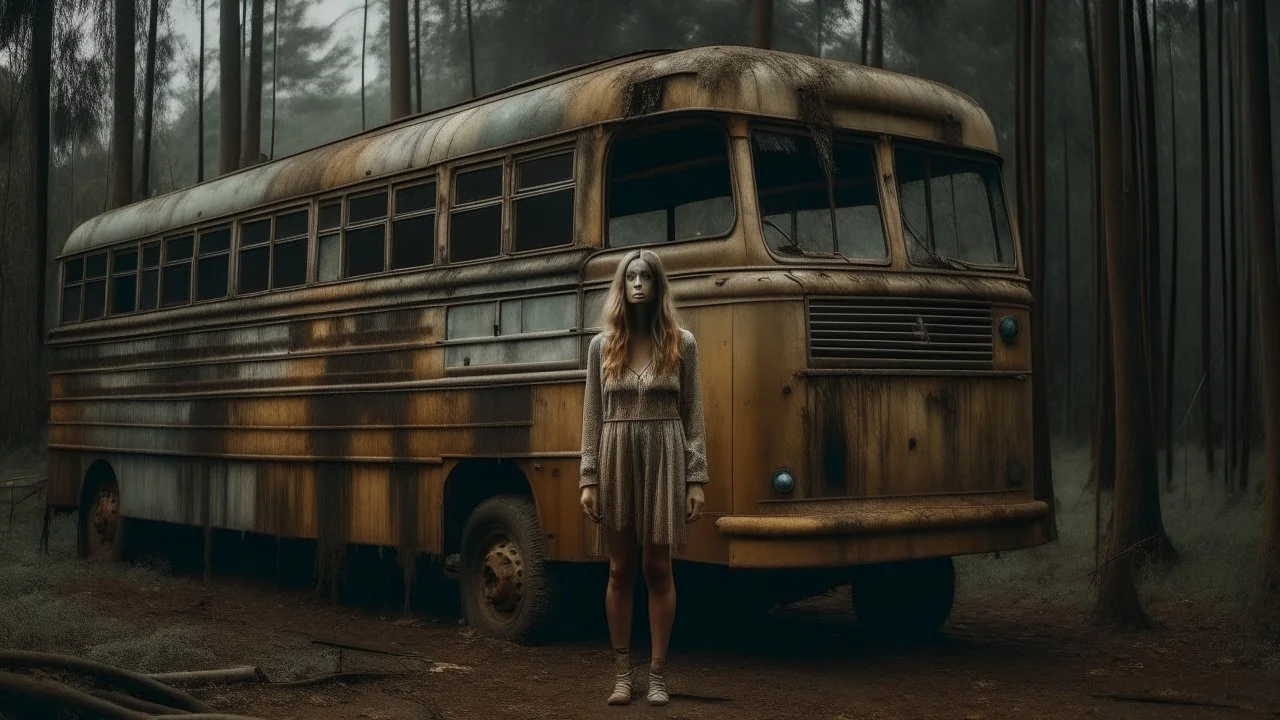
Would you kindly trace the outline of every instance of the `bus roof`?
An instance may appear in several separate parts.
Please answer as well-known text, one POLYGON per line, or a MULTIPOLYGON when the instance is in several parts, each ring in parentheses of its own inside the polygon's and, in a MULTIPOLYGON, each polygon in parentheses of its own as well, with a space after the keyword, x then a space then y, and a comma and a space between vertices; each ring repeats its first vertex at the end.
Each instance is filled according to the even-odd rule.
POLYGON ((712 46, 682 50, 641 52, 570 69, 531 80, 457 105, 416 115, 280 159, 248 167, 202 183, 102 213, 77 227, 65 243, 63 255, 75 254, 129 240, 145 238, 299 196, 305 196, 555 134, 659 112, 685 110, 710 110, 821 124, 831 122, 835 108, 861 112, 857 127, 955 144, 995 152, 996 136, 987 114, 970 97, 936 82, 845 62, 739 46, 712 46))

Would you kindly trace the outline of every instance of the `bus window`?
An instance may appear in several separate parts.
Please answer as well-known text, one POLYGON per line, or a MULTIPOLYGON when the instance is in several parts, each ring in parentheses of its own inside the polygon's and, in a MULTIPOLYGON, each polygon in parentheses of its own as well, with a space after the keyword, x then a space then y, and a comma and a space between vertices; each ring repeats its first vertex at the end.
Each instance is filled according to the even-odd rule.
POLYGON ((274 289, 293 287, 305 284, 307 264, 307 239, 309 228, 309 209, 305 207, 276 215, 274 221, 274 231, 272 243, 271 286, 274 289))
POLYGON ((320 205, 319 228, 320 234, 318 246, 317 281, 324 282, 338 280, 341 276, 341 240, 342 202, 340 200, 320 205))
POLYGON ((718 126, 705 123, 684 126, 617 140, 612 149, 609 164, 608 246, 625 247, 723 235, 732 229, 735 216, 725 134, 718 126))
POLYGON ((271 234, 271 218, 241 223, 237 279, 237 294, 247 294, 268 290, 269 278, 269 245, 271 234))
POLYGON ((227 297, 229 285, 229 269, 231 232, 229 226, 212 230, 202 231, 199 236, 198 258, 196 264, 196 300, 201 301, 227 297))
POLYGON ((106 253, 87 256, 85 267, 86 280, 84 286, 83 319, 88 320, 101 318, 105 312, 106 304, 106 291, 107 257, 106 253))
POLYGON ((142 245, 142 261, 141 284, 138 306, 140 310, 151 310, 156 308, 158 303, 160 253, 160 242, 153 242, 142 245))
POLYGON ((111 314, 125 314, 135 312, 137 300, 138 259, 138 251, 136 245, 129 248, 115 251, 112 255, 112 283, 110 291, 111 301, 111 314))
POLYGON ((436 190, 435 181, 397 187, 394 199, 394 209, 395 217, 392 224, 391 268, 396 270, 427 266, 434 263, 436 190))
POLYGON ((1012 267, 1014 260, 1013 244, 997 166, 994 162, 968 158, 942 152, 907 146, 895 148, 895 162, 900 191, 903 224, 912 263, 924 265, 963 267, 967 265, 1012 267))
POLYGON ((495 257, 501 252, 502 193, 503 168, 500 164, 457 173, 455 179, 453 206, 450 215, 449 244, 449 260, 453 263, 495 257))
POLYGON ((829 195, 826 171, 813 138, 808 134, 755 131, 752 144, 758 195, 766 242, 775 253, 793 256, 836 256, 858 260, 881 261, 887 258, 887 248, 879 203, 873 145, 850 138, 836 137, 830 163, 832 184, 829 195))
POLYGON ((61 323, 77 322, 81 316, 82 285, 84 278, 84 259, 81 257, 65 261, 63 265, 63 286, 61 316, 61 323))
POLYGON ((166 238, 164 248, 164 261, 161 274, 161 307, 169 307, 186 304, 190 301, 191 268, 193 249, 193 236, 188 235, 166 238))
POLYGON ((573 182, 573 152, 569 151, 516 162, 515 227, 514 250, 519 251, 533 250, 571 244, 573 240, 574 187, 573 182))
POLYGON ((344 235, 344 277, 356 277, 385 271, 385 243, 388 194, 385 189, 374 193, 349 197, 347 201, 347 225, 344 235))

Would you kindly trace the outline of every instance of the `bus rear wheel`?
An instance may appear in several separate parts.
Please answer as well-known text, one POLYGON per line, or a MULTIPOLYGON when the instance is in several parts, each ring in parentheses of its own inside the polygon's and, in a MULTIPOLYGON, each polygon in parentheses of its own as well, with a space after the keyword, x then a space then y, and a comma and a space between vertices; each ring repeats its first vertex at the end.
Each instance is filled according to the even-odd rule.
POLYGON ((522 643, 531 643, 543 640, 552 623, 552 585, 546 565, 543 537, 534 504, 527 498, 516 496, 498 496, 482 502, 470 515, 462 534, 459 581, 463 615, 470 626, 487 634, 522 643))
POLYGON ((955 588, 954 564, 950 557, 861 566, 854 569, 852 589, 852 604, 861 624, 870 634, 885 640, 907 641, 923 639, 936 633, 949 617, 954 602, 955 588))
POLYGON ((120 511, 120 495, 118 485, 113 479, 101 482, 86 499, 80 510, 78 526, 78 543, 82 557, 101 563, 118 562, 123 556, 126 522, 120 511))

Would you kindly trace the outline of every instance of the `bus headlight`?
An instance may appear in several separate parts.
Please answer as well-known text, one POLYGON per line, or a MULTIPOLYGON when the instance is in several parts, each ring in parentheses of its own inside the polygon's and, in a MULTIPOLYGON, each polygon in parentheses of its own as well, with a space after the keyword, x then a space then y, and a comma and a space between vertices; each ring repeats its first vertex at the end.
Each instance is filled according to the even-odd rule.
POLYGON ((787 470, 781 470, 775 474, 772 481, 773 489, 780 494, 788 494, 792 492, 794 488, 794 478, 787 470))
POLYGON ((1017 339, 1020 333, 1020 328, 1017 318, 1011 315, 1002 318, 999 323, 998 330, 1001 339, 1007 344, 1013 344, 1017 339))

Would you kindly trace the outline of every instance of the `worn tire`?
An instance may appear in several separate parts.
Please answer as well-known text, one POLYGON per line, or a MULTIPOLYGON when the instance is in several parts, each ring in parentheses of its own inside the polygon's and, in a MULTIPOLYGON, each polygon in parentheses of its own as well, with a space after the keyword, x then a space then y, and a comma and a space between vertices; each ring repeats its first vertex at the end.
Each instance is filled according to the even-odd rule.
POLYGON ((533 500, 519 496, 505 495, 484 500, 470 515, 462 533, 459 587, 463 615, 470 626, 489 635, 528 644, 545 640, 553 624, 554 588, 545 558, 544 541, 533 500))
POLYGON ((127 523, 125 518, 119 514, 120 502, 120 491, 116 481, 112 479, 98 483, 83 499, 79 509, 77 525, 77 547, 80 557, 96 563, 113 563, 121 561, 124 556, 127 523), (114 519, 102 516, 114 507, 114 519))
POLYGON ((954 564, 950 557, 944 557, 855 567, 852 590, 852 604, 860 622, 870 634, 885 640, 908 641, 924 639, 936 633, 949 617, 954 602, 955 590, 954 564))

